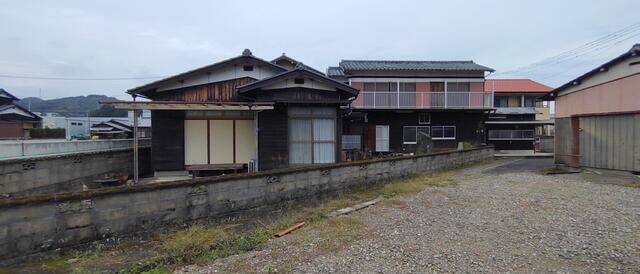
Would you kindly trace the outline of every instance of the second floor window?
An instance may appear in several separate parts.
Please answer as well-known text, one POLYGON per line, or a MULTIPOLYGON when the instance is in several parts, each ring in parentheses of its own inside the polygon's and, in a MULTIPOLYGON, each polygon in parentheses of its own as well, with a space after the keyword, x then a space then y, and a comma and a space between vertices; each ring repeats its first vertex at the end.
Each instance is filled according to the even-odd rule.
POLYGON ((363 87, 363 91, 366 92, 397 92, 398 89, 397 82, 365 82, 363 87))
POLYGON ((535 96, 525 96, 524 99, 524 107, 535 107, 535 96))
POLYGON ((444 92, 445 90, 445 83, 443 82, 431 82, 430 85, 430 92, 444 92))
POLYGON ((448 82, 447 85, 447 92, 469 92, 470 90, 470 83, 468 82, 448 82))
POLYGON ((495 96, 494 99, 494 107, 508 107, 508 96, 495 96))
POLYGON ((416 83, 414 82, 401 82, 399 87, 399 91, 402 92, 416 92, 416 83))

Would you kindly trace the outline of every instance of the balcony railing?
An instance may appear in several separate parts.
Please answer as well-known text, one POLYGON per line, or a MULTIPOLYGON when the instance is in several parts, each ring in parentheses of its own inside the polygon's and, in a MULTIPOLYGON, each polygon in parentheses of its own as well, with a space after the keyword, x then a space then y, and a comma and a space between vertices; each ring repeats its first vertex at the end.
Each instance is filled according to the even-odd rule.
POLYGON ((491 140, 534 140, 534 130, 488 130, 488 139, 491 140))
POLYGON ((493 107, 493 93, 487 92, 374 92, 364 91, 359 93, 358 97, 352 103, 352 108, 394 109, 484 109, 493 107))

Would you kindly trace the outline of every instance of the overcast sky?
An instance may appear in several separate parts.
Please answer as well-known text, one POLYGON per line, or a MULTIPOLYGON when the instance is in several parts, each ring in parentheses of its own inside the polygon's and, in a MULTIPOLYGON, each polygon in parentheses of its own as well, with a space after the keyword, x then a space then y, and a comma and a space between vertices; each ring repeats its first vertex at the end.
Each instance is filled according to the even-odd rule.
MULTIPOLYGON (((640 40, 640 30, 631 29, 592 47, 587 47, 559 61, 513 74, 500 74, 573 49, 640 21, 640 1, 400 1, 216 1, 0 1, 0 75, 76 78, 103 78, 168 76, 238 55, 245 48, 250 48, 256 56, 267 59, 278 57, 282 52, 322 71, 344 59, 459 60, 471 60, 497 70, 496 77, 531 78, 552 86, 557 86, 622 53, 640 40)), ((128 100, 125 90, 153 80, 98 81, 71 81, 0 78, 0 86, 19 97, 40 96, 47 98, 94 94, 104 94, 128 100)))

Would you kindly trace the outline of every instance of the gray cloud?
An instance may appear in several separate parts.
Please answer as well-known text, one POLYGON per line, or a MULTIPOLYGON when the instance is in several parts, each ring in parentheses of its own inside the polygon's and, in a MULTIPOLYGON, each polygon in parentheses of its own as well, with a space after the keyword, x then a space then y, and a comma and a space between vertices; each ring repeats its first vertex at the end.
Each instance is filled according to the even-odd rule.
MULTIPOLYGON (((321 70, 344 59, 412 59, 431 60, 470 59, 503 72, 573 48, 638 21, 639 1, 614 1, 586 3, 582 1, 441 1, 397 1, 227 1, 99 1, 2 1, 0 12, 0 74, 64 77, 138 77, 170 75, 237 55, 245 48, 251 48, 255 55, 265 58, 274 58, 283 52, 321 70)), ((92 94, 105 94, 125 99, 124 90, 148 82, 144 80, 112 81, 61 81, 0 78, 0 86, 21 97, 38 96, 40 88, 47 98, 92 94)), ((501 75, 505 77, 528 77, 556 86, 625 51, 640 38, 636 37, 606 49, 566 62, 521 75, 501 75)))

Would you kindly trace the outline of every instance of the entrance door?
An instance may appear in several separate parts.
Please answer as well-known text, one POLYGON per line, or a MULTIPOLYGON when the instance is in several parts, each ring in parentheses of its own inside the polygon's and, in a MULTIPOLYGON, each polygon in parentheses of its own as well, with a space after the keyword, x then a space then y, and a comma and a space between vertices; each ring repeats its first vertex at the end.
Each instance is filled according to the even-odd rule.
POLYGON ((387 125, 376 125, 376 130, 375 135, 376 143, 375 147, 377 152, 388 152, 389 150, 389 126, 387 125))

